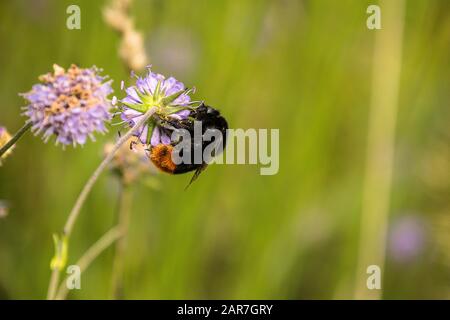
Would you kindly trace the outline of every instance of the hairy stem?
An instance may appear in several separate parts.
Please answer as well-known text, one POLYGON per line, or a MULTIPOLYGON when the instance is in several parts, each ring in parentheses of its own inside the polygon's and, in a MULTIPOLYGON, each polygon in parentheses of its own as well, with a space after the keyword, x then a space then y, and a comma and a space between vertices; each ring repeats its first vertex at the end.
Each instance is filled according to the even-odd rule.
POLYGON ((1 148, 0 149, 0 157, 7 151, 21 138, 23 134, 29 130, 32 126, 32 124, 31 122, 27 122, 5 145, 1 148))
POLYGON ((53 272, 52 271, 47 294, 47 299, 49 300, 53 299, 54 296, 56 292, 55 293, 58 284, 60 273, 58 272, 53 272))
MULTIPOLYGON (((115 226, 107 232, 85 252, 83 256, 78 260, 76 264, 80 269, 80 274, 85 271, 98 256, 117 240, 121 238, 122 234, 122 230, 119 226, 115 226)), ((57 300, 62 300, 66 298, 68 291, 68 287, 66 283, 68 277, 66 277, 59 286, 58 291, 56 297, 57 300)))
POLYGON ((122 237, 116 242, 114 259, 113 263, 112 280, 112 299, 122 299, 124 295, 123 292, 123 280, 124 260, 130 217, 132 201, 132 191, 128 185, 121 181, 121 184, 119 193, 118 216, 118 226, 122 233, 122 237))
POLYGON ((64 227, 63 233, 68 237, 71 233, 74 224, 79 214, 80 210, 92 188, 95 183, 100 175, 113 158, 118 149, 132 136, 135 131, 139 128, 155 113, 156 109, 155 106, 147 111, 137 123, 124 135, 119 139, 112 150, 105 158, 89 179, 86 184, 83 188, 70 214, 64 227))
MULTIPOLYGON (((106 155, 106 156, 88 180, 78 197, 70 213, 63 230, 63 236, 69 238, 76 220, 78 217, 81 209, 86 199, 100 175, 110 162, 119 148, 154 114, 156 110, 156 107, 152 107, 140 118, 130 130, 117 141, 110 153, 106 155)), ((60 272, 60 268, 53 268, 47 296, 48 299, 53 299, 55 290, 57 283, 52 281, 54 279, 59 277, 54 274, 60 272)))

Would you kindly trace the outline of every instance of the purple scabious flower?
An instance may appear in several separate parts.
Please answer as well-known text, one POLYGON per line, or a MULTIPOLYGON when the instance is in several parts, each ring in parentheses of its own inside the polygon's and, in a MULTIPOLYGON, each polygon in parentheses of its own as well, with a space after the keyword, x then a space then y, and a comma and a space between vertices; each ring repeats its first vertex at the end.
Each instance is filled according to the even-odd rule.
POLYGON ((160 124, 165 120, 170 119, 182 120, 188 117, 192 108, 191 105, 198 102, 192 102, 189 95, 193 90, 187 89, 183 83, 172 77, 167 78, 160 74, 154 73, 149 69, 148 73, 144 78, 136 77, 136 84, 125 89, 127 96, 119 101, 122 105, 121 114, 121 119, 132 126, 152 107, 156 107, 157 111, 142 128, 140 128, 135 132, 135 136, 139 138, 140 142, 147 145, 155 146, 159 144, 170 144, 170 130, 160 124))
POLYGON ((396 262, 405 263, 410 262, 419 256, 423 251, 425 247, 426 237, 426 228, 424 222, 421 218, 415 215, 404 215, 404 216, 397 218, 393 223, 390 229, 388 247, 390 255, 396 262))
POLYGON ((88 136, 94 141, 93 133, 97 131, 102 133, 106 132, 105 122, 110 120, 111 116, 109 112, 111 105, 106 97, 112 92, 111 81, 103 82, 107 78, 98 74, 100 70, 95 67, 83 69, 73 65, 66 71, 61 67, 55 64, 53 73, 49 73, 39 77, 40 83, 33 86, 32 90, 21 95, 30 103, 25 108, 24 113, 32 124, 32 130, 36 135, 41 134, 46 143, 52 135, 56 135, 56 144, 68 145, 72 144, 73 146, 85 144, 88 136))

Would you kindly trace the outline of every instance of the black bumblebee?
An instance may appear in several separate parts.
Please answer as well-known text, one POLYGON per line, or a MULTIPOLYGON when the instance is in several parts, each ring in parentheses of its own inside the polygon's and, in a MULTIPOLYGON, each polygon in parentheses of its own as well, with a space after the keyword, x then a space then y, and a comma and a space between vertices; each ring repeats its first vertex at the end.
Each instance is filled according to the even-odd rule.
POLYGON ((182 141, 185 145, 187 142, 187 147, 177 151, 177 146, 181 141, 171 141, 171 144, 158 144, 150 149, 149 157, 156 167, 165 172, 171 174, 180 174, 195 171, 195 172, 188 186, 197 179, 200 174, 208 165, 204 158, 200 163, 196 163, 194 157, 194 153, 201 151, 202 156, 206 147, 212 143, 217 147, 218 153, 213 152, 212 157, 223 151, 226 145, 228 124, 224 117, 220 113, 219 111, 207 105, 202 104, 190 113, 188 118, 180 120, 173 118, 160 120, 161 127, 169 133, 174 130, 185 129, 190 135, 190 141, 182 141), (196 140, 194 131, 195 125, 195 121, 201 122, 202 127, 201 134, 202 137, 208 129, 218 130, 221 136, 219 141, 206 141, 202 138, 200 141, 196 140), (175 164, 172 157, 174 151, 179 152, 179 156, 191 160, 186 163, 175 164))

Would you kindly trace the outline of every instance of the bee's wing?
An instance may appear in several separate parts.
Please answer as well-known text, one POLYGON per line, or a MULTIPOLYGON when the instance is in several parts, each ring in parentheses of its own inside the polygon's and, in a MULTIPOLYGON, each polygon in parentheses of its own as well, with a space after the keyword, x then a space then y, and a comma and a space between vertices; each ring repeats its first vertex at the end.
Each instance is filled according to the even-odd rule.
POLYGON ((191 179, 189 183, 185 188, 184 190, 187 190, 188 188, 199 176, 207 167, 208 166, 206 163, 197 169, 196 170, 191 179))

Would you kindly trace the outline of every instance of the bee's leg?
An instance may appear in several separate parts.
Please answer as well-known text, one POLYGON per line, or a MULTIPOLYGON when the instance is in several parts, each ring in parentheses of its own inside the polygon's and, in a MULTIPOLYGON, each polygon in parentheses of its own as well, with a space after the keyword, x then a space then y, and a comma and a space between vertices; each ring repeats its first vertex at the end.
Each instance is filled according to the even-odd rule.
POLYGON ((131 141, 129 146, 130 150, 133 150, 135 145, 137 145, 137 141, 133 140, 134 141, 131 141))
POLYGON ((161 127, 169 130, 176 130, 176 127, 172 126, 174 125, 169 122, 164 122, 160 124, 161 127))
POLYGON ((198 168, 196 170, 191 179, 189 183, 185 188, 184 190, 186 191, 191 184, 196 180, 197 180, 200 174, 206 169, 208 165, 205 163, 198 168))

